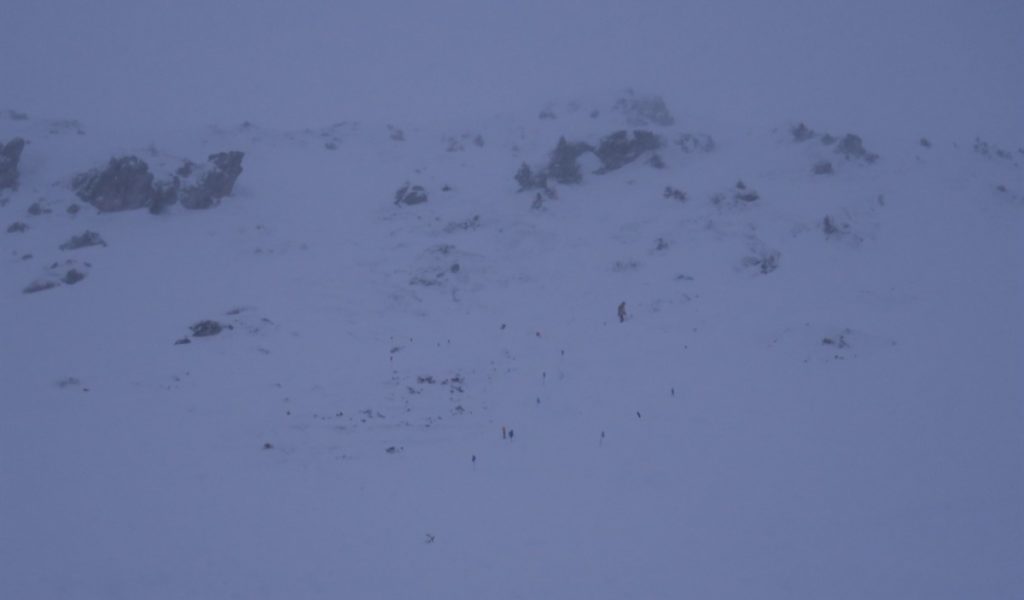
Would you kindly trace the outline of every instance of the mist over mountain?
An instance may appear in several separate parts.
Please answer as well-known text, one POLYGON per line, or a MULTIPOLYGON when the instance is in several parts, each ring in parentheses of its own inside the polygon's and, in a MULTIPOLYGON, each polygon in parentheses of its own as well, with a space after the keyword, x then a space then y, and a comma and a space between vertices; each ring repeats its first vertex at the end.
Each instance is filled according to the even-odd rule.
POLYGON ((949 598, 1009 599, 1024 596, 1024 68, 1023 7, 1016 1, 858 2, 406 2, 35 2, 8 0, 0 15, 0 598, 949 598))

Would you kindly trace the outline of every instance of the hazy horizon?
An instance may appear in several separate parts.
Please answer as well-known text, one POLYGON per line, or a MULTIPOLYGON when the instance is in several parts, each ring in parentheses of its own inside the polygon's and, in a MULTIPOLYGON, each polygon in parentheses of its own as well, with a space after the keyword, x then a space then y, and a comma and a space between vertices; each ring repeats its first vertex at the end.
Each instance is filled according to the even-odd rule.
POLYGON ((1019 108, 1024 102, 1024 45, 1018 32, 1024 20, 1024 4, 1012 1, 812 2, 690 1, 607 2, 535 1, 512 3, 450 0, 428 3, 401 1, 341 3, 309 0, 294 2, 45 2, 7 1, 0 29, 1 106, 54 117, 79 118, 92 127, 132 130, 158 125, 187 127, 249 120, 280 127, 316 126, 341 120, 438 121, 483 117, 602 90, 630 87, 664 95, 683 115, 727 115, 741 123, 771 123, 796 119, 847 124, 851 128, 879 127, 921 129, 940 126, 1009 143, 1024 134, 1019 108))

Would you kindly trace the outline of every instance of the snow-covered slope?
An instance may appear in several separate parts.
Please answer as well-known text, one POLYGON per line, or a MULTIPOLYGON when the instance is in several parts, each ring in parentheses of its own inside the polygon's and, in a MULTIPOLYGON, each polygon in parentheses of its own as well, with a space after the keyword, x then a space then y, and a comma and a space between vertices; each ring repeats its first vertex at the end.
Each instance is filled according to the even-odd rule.
POLYGON ((0 234, 0 400, 0 597, 22 598, 1013 598, 1024 594, 1024 443, 1022 436, 1024 150, 929 132, 897 131, 862 143, 878 160, 846 159, 820 137, 797 142, 793 123, 703 123, 677 109, 673 125, 646 124, 663 140, 656 169, 648 153, 620 169, 596 175, 597 156, 584 154, 582 183, 520 193, 513 177, 522 162, 539 169, 560 137, 592 144, 632 123, 610 97, 594 96, 444 130, 417 123, 347 123, 311 130, 277 130, 251 123, 128 141, 60 120, 0 118, 0 139, 27 138, 18 191, 6 193, 0 226, 22 221, 27 230, 0 234), (70 179, 118 154, 138 154, 159 170, 234 148, 247 154, 234 194, 211 210, 102 213, 75 201, 70 179), (405 183, 424 186, 427 203, 396 205, 393 194, 405 183), (101 235, 104 245, 61 251, 61 244, 87 230, 101 235), (72 268, 86 278, 31 294, 22 292, 33 281, 59 281, 72 268), (217 336, 189 338, 189 326, 208 318, 225 326, 217 336), (812 172, 827 161, 832 174, 812 172))

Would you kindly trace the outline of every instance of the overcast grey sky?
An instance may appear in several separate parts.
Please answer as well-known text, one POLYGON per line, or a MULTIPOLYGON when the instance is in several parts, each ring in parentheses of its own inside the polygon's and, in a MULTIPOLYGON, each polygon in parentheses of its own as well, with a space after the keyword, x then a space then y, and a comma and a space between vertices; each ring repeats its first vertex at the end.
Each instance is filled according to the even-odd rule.
POLYGON ((725 114, 737 120, 772 121, 782 118, 834 119, 841 115, 852 128, 868 122, 920 121, 921 126, 952 121, 968 133, 986 123, 1006 121, 1006 130, 981 134, 1024 136, 1019 110, 1024 98, 1024 3, 1013 0, 796 1, 766 2, 755 0, 616 1, 540 0, 505 2, 482 0, 349 0, 141 0, 5 0, 0 27, 0 105, 55 116, 79 117, 93 124, 139 125, 156 120, 196 124, 250 120, 287 126, 312 125, 346 119, 446 119, 530 107, 542 101, 628 85, 667 96, 682 112, 725 114))

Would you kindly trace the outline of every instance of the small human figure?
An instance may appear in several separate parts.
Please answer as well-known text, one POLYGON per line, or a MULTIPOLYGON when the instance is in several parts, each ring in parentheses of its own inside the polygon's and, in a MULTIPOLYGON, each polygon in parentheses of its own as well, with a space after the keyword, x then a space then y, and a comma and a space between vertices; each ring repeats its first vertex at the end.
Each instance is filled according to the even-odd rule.
POLYGON ((626 304, 623 300, 618 306, 617 312, 620 323, 625 321, 626 317, 626 304))

